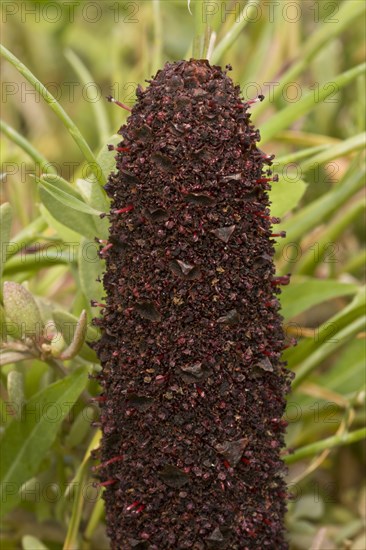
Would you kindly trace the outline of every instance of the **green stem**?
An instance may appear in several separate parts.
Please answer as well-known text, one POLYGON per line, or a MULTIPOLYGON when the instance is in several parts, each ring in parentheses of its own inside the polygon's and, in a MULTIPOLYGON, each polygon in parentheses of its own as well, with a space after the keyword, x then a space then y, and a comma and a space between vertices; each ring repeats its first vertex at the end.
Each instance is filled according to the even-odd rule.
POLYGON ((219 62, 229 48, 230 48, 246 26, 249 21, 256 15, 257 11, 261 9, 260 6, 260 0, 249 0, 245 7, 242 11, 239 17, 239 21, 235 21, 231 28, 225 35, 214 50, 212 56, 211 63, 215 64, 219 62))
POLYGON ((63 550, 75 550, 80 547, 78 541, 79 529, 81 520, 84 501, 84 489, 88 475, 88 462, 91 456, 91 451, 98 448, 101 435, 99 429, 94 435, 76 475, 73 480, 71 487, 75 488, 75 494, 74 494, 72 514, 69 523, 66 539, 64 543, 63 550))
POLYGON ((330 147, 326 145, 322 145, 318 146, 311 147, 285 155, 281 157, 276 158, 273 162, 274 167, 276 170, 277 166, 289 164, 296 162, 305 158, 323 151, 330 147))
POLYGON ((354 255, 342 266, 341 273, 352 273, 364 267, 366 263, 366 249, 363 249, 354 255))
POLYGON ((90 541, 96 529, 100 523, 102 517, 104 513, 104 503, 103 498, 99 497, 94 507, 89 520, 86 528, 83 535, 82 547, 81 545, 82 550, 89 550, 90 546, 90 541))
POLYGON ((40 249, 40 251, 33 254, 20 254, 7 261, 4 267, 4 276, 8 276, 14 274, 24 271, 28 272, 33 271, 37 272, 41 269, 48 267, 49 268, 60 264, 69 265, 71 261, 69 252, 57 251, 48 251, 40 249))
POLYGON ((162 66, 162 55, 163 39, 162 41, 163 33, 161 15, 160 4, 160 0, 153 0, 153 10, 154 32, 154 46, 153 59, 151 71, 151 74, 155 74, 162 66))
POLYGON ((212 31, 211 27, 208 23, 208 16, 205 8, 208 3, 207 0, 197 0, 189 5, 194 6, 193 14, 194 16, 194 35, 192 51, 192 57, 196 59, 205 59, 207 55, 210 38, 212 31))
POLYGON ((40 168, 42 172, 47 173, 51 173, 56 174, 56 170, 51 164, 41 153, 36 150, 30 142, 4 121, 0 119, 0 129, 10 140, 21 148, 40 168))
POLYGON ((72 120, 53 96, 47 89, 23 63, 18 58, 2 45, 0 45, 0 54, 6 59, 24 76, 49 105, 54 112, 66 128, 80 149, 89 164, 91 170, 95 175, 100 185, 105 185, 105 180, 102 171, 98 163, 96 158, 90 148, 80 131, 72 120))
POLYGON ((339 446, 348 445, 366 438, 366 427, 340 435, 335 435, 317 442, 300 448, 290 455, 284 456, 284 461, 288 464, 292 464, 302 459, 310 457, 323 451, 334 448, 339 446))
MULTIPOLYGON (((297 388, 311 373, 319 364, 332 354, 347 341, 353 337, 359 332, 363 330, 366 320, 366 316, 361 316, 343 329, 331 335, 331 337, 324 341, 324 343, 302 362, 296 371, 296 376, 292 385, 293 389, 297 388)), ((332 328, 330 323, 325 325, 329 334, 329 328, 332 328)), ((336 324, 333 325, 336 329, 336 324)))

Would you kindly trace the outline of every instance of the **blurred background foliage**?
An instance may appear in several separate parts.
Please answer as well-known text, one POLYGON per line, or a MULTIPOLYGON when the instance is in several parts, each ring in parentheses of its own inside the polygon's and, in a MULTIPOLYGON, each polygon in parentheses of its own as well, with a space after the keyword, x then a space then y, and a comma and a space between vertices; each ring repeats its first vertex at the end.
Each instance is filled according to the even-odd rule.
MULTIPOLYGON (((360 0, 310 0, 190 1, 190 10, 184 0, 55 2, 30 1, 2 2, 1 42, 45 85, 78 128, 98 160, 102 181, 113 167, 113 152, 108 152, 105 144, 118 142, 112 137, 129 114, 104 100, 110 94, 132 107, 137 84, 149 78, 166 62, 190 57, 194 26, 202 34, 206 17, 217 37, 209 52, 212 62, 234 67, 230 75, 241 87, 246 100, 262 92, 267 98, 252 108, 252 118, 261 131, 264 151, 277 154, 274 166, 281 180, 272 190, 273 214, 282 216, 287 238, 278 241, 277 263, 279 274, 293 273, 291 285, 283 288, 282 305, 289 345, 295 337, 299 345, 286 350, 285 357, 297 374, 285 419, 289 422, 287 442, 296 453, 287 455, 291 494, 287 524, 292 550, 365 549, 365 430, 364 223, 365 65, 365 4, 360 0)), ((102 300, 103 291, 95 279, 103 270, 102 262, 85 259, 81 251, 93 243, 93 235, 107 239, 106 222, 97 215, 108 208, 106 200, 81 151, 80 140, 65 129, 65 117, 52 111, 27 80, 17 64, 5 53, 2 59, 2 234, 4 278, 2 319, 5 323, 40 322, 40 335, 2 333, 1 407, 3 464, 0 475, 4 513, 1 547, 5 549, 107 549, 102 505, 91 467, 91 449, 98 447, 97 412, 97 404, 89 399, 99 394, 96 381, 85 376, 98 370, 95 356, 84 341, 98 337, 90 322, 96 311, 89 300, 102 300), (32 420, 26 413, 41 404, 60 402, 60 413, 53 422, 42 412, 32 420), (84 329, 87 318, 88 332, 81 340, 75 327, 84 329), (61 408, 67 394, 72 412, 61 408), (44 175, 53 171, 63 180, 44 175)))

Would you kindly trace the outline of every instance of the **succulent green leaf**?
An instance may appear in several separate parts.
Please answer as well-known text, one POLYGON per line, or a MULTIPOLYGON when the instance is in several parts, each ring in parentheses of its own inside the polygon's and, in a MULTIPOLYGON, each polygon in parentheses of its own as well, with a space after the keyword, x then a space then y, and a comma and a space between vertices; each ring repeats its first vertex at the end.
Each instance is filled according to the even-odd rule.
POLYGON ((20 332, 21 336, 31 336, 35 339, 37 339, 41 336, 43 329, 43 323, 39 309, 35 300, 30 292, 23 286, 15 282, 8 281, 4 283, 3 292, 4 308, 5 310, 6 320, 12 322, 20 332))

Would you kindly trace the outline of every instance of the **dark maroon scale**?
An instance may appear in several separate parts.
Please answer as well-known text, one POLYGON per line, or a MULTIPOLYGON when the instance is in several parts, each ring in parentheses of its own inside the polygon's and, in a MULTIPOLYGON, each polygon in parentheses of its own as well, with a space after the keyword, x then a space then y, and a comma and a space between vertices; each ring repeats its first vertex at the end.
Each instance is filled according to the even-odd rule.
POLYGON ((104 367, 99 377, 103 388, 101 461, 107 465, 100 471, 101 481, 118 480, 105 486, 107 529, 112 549, 238 549, 287 549, 283 524, 286 507, 285 467, 280 457, 286 423, 281 420, 291 377, 280 358, 285 339, 275 297, 280 291, 275 281, 274 252, 266 181, 255 181, 270 176, 271 159, 256 147, 260 133, 251 125, 248 104, 241 101, 239 87, 219 68, 202 59, 165 64, 145 90, 137 89, 137 101, 127 122, 119 131, 123 138, 118 147, 130 148, 117 154, 117 172, 111 175, 106 188, 112 200, 110 237, 113 247, 105 251, 107 269, 103 279, 107 295, 103 318, 95 321, 102 329, 102 338, 95 346, 104 367), (134 205, 119 214, 112 212, 134 205))

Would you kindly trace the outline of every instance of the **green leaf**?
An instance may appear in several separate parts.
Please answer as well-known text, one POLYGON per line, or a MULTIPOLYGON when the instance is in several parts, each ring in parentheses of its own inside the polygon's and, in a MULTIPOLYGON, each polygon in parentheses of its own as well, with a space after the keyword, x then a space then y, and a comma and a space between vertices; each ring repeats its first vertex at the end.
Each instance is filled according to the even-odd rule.
POLYGON ((364 186, 364 181, 365 167, 361 170, 358 170, 348 175, 341 184, 319 198, 304 207, 287 221, 281 225, 281 229, 287 230, 287 239, 284 244, 278 246, 278 254, 280 253, 287 242, 293 242, 298 240, 308 233, 312 229, 321 223, 323 223, 348 199, 364 186))
POLYGON ((334 78, 331 88, 328 82, 320 85, 319 97, 315 102, 314 93, 310 93, 306 95, 298 101, 281 110, 271 117, 261 126, 261 144, 265 143, 275 136, 278 132, 288 127, 302 116, 314 108, 320 105, 334 90, 334 85, 338 91, 347 85, 359 76, 364 73, 366 67, 366 63, 358 65, 334 78))
POLYGON ((317 152, 319 153, 305 161, 300 163, 302 171, 305 172, 313 168, 326 163, 332 160, 346 155, 352 153, 365 147, 366 137, 366 133, 364 132, 354 136, 353 136, 339 143, 327 148, 323 151, 317 152))
MULTIPOLYGON (((282 96, 285 86, 289 83, 297 80, 298 75, 309 67, 309 61, 313 59, 322 48, 326 44, 338 36, 353 23, 356 19, 363 19, 366 6, 366 4, 358 1, 350 2, 342 2, 336 18, 332 22, 328 21, 324 21, 309 37, 306 43, 302 46, 299 57, 281 76, 280 81, 280 85, 275 87, 273 94, 272 101, 275 102, 282 96)), ((266 107, 265 102, 263 102, 257 106, 255 113, 258 118, 266 107)))
POLYGON ((11 228, 12 220, 12 209, 10 203, 5 203, 0 206, 0 255, 0 279, 3 272, 3 268, 6 261, 7 253, 7 249, 9 246, 11 228))
POLYGON ((115 161, 116 152, 112 150, 113 151, 108 151, 108 145, 116 146, 122 141, 122 137, 116 134, 112 134, 114 135, 110 136, 106 144, 101 149, 97 157, 98 163, 102 170, 103 174, 106 179, 109 177, 110 173, 116 170, 116 159, 115 161))
MULTIPOLYGON (((243 11, 239 16, 235 18, 234 23, 222 39, 214 50, 211 59, 211 63, 214 64, 218 63, 225 53, 233 44, 240 35, 247 24, 258 13, 258 8, 260 11, 260 0, 248 0, 243 11)), ((202 10, 197 10, 198 14, 198 20, 201 22, 203 18, 202 10)))
POLYGON ((64 206, 83 213, 89 214, 93 216, 99 216, 103 212, 98 211, 91 207, 82 200, 63 190, 56 187, 55 185, 51 184, 44 179, 40 179, 36 178, 39 183, 40 187, 46 189, 55 199, 64 204, 64 206))
POLYGON ((71 487, 76 488, 75 492, 73 495, 73 508, 70 520, 68 524, 68 529, 64 545, 64 549, 67 550, 78 547, 78 542, 80 530, 80 526, 85 499, 85 493, 84 488, 88 478, 88 463, 91 457, 92 451, 96 449, 100 444, 101 433, 99 429, 94 435, 74 478, 66 491, 66 496, 69 496, 68 492, 71 487))
POLYGON ((26 535, 22 537, 22 549, 25 550, 48 550, 48 546, 47 548, 38 538, 30 535, 26 535))
POLYGON ((6 319, 14 323, 22 338, 27 335, 32 336, 36 339, 39 339, 43 330, 43 323, 40 312, 35 300, 30 292, 23 286, 17 283, 10 281, 4 282, 3 293, 3 297, 6 319))
MULTIPOLYGON (((110 204, 105 192, 99 185, 91 175, 89 179, 77 179, 76 185, 80 192, 85 202, 95 209, 105 213, 109 211, 110 207, 110 204)), ((103 222, 107 222, 108 227, 108 220, 104 219, 103 222)))
POLYGON ((344 283, 334 280, 325 280, 307 277, 293 276, 290 285, 283 287, 280 297, 282 308, 281 314, 287 319, 290 319, 312 307, 325 301, 336 297, 356 294, 358 290, 359 286, 355 284, 344 283))
MULTIPOLYGON (((70 345, 73 340, 78 320, 75 316, 67 312, 60 310, 56 310, 52 313, 57 330, 62 333, 64 339, 67 345, 70 345)), ((94 351, 90 348, 88 344, 84 343, 79 352, 80 357, 93 363, 98 363, 98 359, 94 351)), ((85 337, 86 342, 91 342, 96 341, 99 337, 97 329, 89 324, 87 327, 86 338, 85 337)))
POLYGON ((366 358, 365 342, 361 339, 355 339, 341 352, 330 370, 323 372, 318 384, 328 389, 344 395, 360 390, 365 382, 364 377, 366 358), (352 376, 350 376, 350 365, 352 365, 352 376))
POLYGON ((332 145, 319 145, 312 147, 307 147, 307 148, 292 152, 286 155, 274 159, 272 166, 275 171, 279 166, 283 166, 288 164, 297 163, 302 159, 319 153, 329 149, 332 145))
POLYGON ((11 246, 6 257, 10 258, 22 250, 27 246, 37 240, 39 240, 40 233, 48 227, 46 223, 41 216, 31 222, 20 231, 13 238, 12 236, 11 246))
POLYGON ((71 428, 65 439, 65 445, 70 448, 76 447, 81 444, 84 439, 90 434, 91 427, 91 423, 94 419, 96 414, 96 409, 91 406, 83 408, 81 412, 79 413, 71 427, 71 428))
POLYGON ((43 204, 39 205, 40 212, 42 216, 49 226, 55 230, 62 241, 66 243, 76 243, 80 242, 81 238, 80 234, 61 223, 52 216, 52 215, 46 208, 43 204))
POLYGON ((323 261, 328 262, 328 267, 332 267, 336 263, 341 261, 336 255, 337 247, 336 239, 346 230, 351 227, 356 218, 363 219, 364 210, 366 205, 362 197, 356 202, 353 201, 349 204, 344 206, 340 214, 335 216, 329 223, 320 233, 316 235, 316 254, 312 245, 299 260, 296 265, 296 272, 305 275, 311 275, 319 263, 323 261))
POLYGON ((305 495, 296 502, 292 515, 292 520, 303 519, 319 519, 323 515, 324 511, 324 505, 323 501, 319 497, 316 501, 313 495, 305 495))
POLYGON ((364 315, 351 322, 345 327, 340 329, 336 322, 323 324, 319 330, 314 339, 318 345, 312 351, 298 366, 295 379, 292 385, 293 390, 299 386, 320 363, 321 363, 347 342, 364 329, 366 321, 366 316, 364 315))
POLYGON ((281 180, 272 184, 272 187, 269 193, 269 197, 272 204, 270 208, 271 215, 277 217, 282 217, 297 206, 302 197, 306 191, 307 185, 303 180, 299 179, 294 180, 281 178, 281 180))
MULTIPOLYGON (((92 175, 85 179, 78 179, 76 184, 84 200, 92 207, 100 211, 107 213, 110 209, 110 205, 105 192, 92 175)), ((94 223, 96 227, 98 239, 108 239, 109 220, 107 216, 105 217, 94 217, 94 223)))
POLYGON ((2 516, 9 512, 19 501, 21 497, 19 490, 24 483, 36 474, 41 463, 56 438, 58 430, 63 420, 70 411, 72 407, 87 384, 87 369, 82 367, 64 379, 54 383, 31 398, 24 407, 21 420, 13 420, 7 427, 1 440, 2 448, 0 459, 0 492, 2 505, 1 510, 2 516))
MULTIPOLYGON (((336 349, 336 345, 342 343, 337 336, 337 334, 356 320, 357 321, 364 315, 365 303, 366 299, 365 294, 365 287, 358 290, 351 303, 316 329, 316 337, 302 340, 296 347, 288 349, 284 354, 285 359, 287 360, 290 368, 294 368, 301 363, 310 358, 311 363, 314 359, 311 354, 315 354, 319 348, 323 347, 325 352, 331 352, 336 349)), ((293 383, 293 387, 299 384, 300 376, 293 383)), ((321 359, 316 355, 315 367, 321 359)))
POLYGON ((42 185, 41 185, 39 190, 42 203, 54 218, 60 223, 86 237, 93 239, 98 234, 94 221, 94 216, 86 213, 78 211, 72 208, 66 210, 63 200, 57 197, 42 185))
POLYGON ((14 415, 17 420, 21 419, 21 414, 24 402, 24 378, 22 373, 15 370, 13 370, 8 374, 7 381, 7 389, 10 403, 14 411, 14 415))

